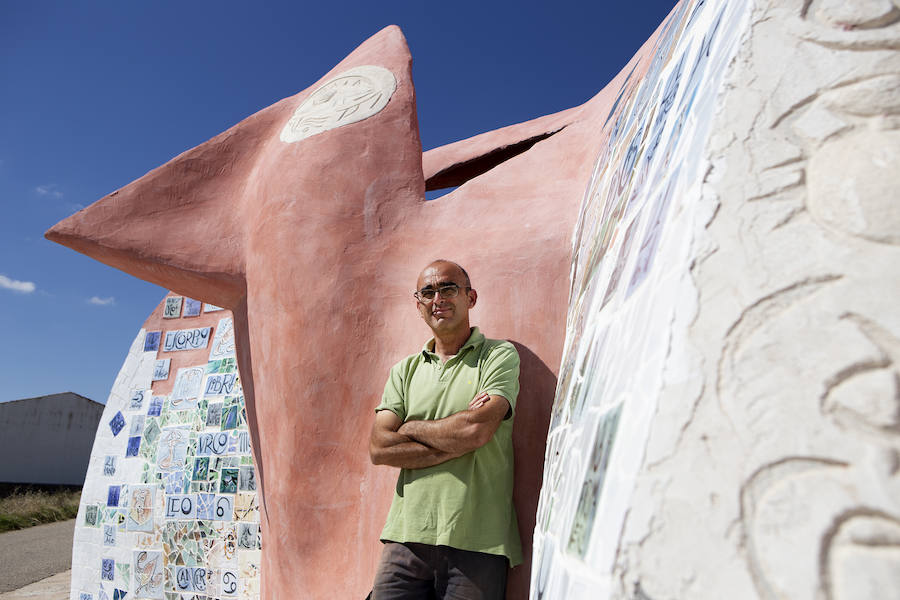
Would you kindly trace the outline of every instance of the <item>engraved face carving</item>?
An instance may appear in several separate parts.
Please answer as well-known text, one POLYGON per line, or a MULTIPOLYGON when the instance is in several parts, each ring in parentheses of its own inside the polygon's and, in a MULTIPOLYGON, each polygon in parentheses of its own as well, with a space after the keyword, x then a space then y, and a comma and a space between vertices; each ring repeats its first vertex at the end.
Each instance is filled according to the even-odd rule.
POLYGON ((380 112, 387 104, 396 88, 396 80, 391 72, 381 67, 367 65, 350 69, 331 79, 312 93, 296 110, 281 132, 280 139, 286 143, 293 143, 334 128, 363 120, 380 112))

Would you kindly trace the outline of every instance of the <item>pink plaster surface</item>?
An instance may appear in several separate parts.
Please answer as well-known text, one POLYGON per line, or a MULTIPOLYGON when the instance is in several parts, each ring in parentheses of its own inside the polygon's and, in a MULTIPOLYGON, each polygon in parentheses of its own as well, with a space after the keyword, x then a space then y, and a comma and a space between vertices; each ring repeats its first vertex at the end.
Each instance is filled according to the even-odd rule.
MULTIPOLYGON (((411 294, 418 272, 435 257, 454 260, 466 267, 480 296, 472 320, 490 337, 513 340, 523 361, 515 430, 516 502, 527 562, 512 571, 508 598, 527 598, 531 546, 547 430, 565 332, 572 230, 596 154, 607 134, 602 125, 625 75, 621 74, 586 105, 428 152, 423 160, 429 173, 565 124, 566 128, 434 201, 424 201, 425 183, 409 51, 400 29, 392 25, 369 39, 314 85, 259 112, 53 227, 47 237, 144 279, 234 311, 238 355, 261 490, 263 539, 262 590, 264 598, 364 598, 370 588, 380 549, 379 539, 398 471, 369 464, 368 436, 390 365, 420 348, 430 332, 418 319, 411 294), (358 65, 379 65, 393 72, 398 86, 386 108, 373 117, 290 144, 279 141, 280 130, 303 100, 330 77, 358 65)), ((650 60, 642 60, 635 73, 638 78, 650 60)))

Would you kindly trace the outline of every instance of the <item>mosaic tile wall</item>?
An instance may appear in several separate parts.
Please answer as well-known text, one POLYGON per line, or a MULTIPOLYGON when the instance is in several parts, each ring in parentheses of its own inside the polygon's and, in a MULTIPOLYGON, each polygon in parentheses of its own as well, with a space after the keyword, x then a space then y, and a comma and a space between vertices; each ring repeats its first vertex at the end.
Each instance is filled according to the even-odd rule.
POLYGON ((575 231, 566 342, 551 421, 535 535, 531 598, 601 599, 611 596, 610 575, 635 479, 641 463, 662 382, 677 303, 685 301, 683 280, 689 272, 689 247, 693 224, 702 208, 695 201, 704 176, 702 160, 721 82, 747 23, 748 1, 709 2, 684 0, 668 17, 650 54, 640 58, 650 64, 644 78, 626 78, 604 125, 609 137, 599 153, 575 231))
POLYGON ((188 298, 170 295, 163 301, 134 340, 109 397, 91 455, 75 531, 71 593, 71 600, 119 600, 123 598, 176 600, 216 598, 258 599, 261 544, 255 474, 240 380, 236 364, 232 318, 229 311, 188 298))

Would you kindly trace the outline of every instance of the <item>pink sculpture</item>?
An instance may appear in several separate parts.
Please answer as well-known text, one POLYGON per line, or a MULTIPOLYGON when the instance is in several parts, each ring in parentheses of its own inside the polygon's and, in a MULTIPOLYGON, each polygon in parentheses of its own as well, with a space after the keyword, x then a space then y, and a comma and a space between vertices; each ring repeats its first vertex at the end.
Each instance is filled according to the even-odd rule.
POLYGON ((509 597, 527 597, 531 543, 549 416, 564 337, 573 226, 614 96, 637 59, 587 105, 421 153, 410 57, 402 32, 392 25, 369 39, 314 85, 267 108, 54 226, 46 236, 100 261, 177 292, 231 309, 263 504, 262 594, 266 598, 363 598, 369 590, 380 547, 379 541, 397 472, 369 464, 368 435, 390 364, 421 347, 429 332, 417 319, 412 292, 418 271, 435 257, 453 259, 466 267, 481 298, 472 320, 490 337, 513 340, 523 361, 516 427, 516 501, 527 562, 511 573, 509 597), (426 203, 424 190, 463 184, 458 190, 426 203))

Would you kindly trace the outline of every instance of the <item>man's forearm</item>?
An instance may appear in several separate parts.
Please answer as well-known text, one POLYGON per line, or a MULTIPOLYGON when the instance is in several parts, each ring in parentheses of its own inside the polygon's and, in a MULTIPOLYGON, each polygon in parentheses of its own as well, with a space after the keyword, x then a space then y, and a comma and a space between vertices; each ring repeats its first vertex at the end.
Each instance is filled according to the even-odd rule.
POLYGON ((438 420, 407 421, 398 428, 397 433, 404 434, 416 441, 436 449, 461 455, 475 450, 486 444, 493 436, 510 407, 508 400, 501 396, 488 394, 483 392, 474 398, 467 409, 438 420))
POLYGON ((413 469, 425 468, 439 464, 460 456, 460 454, 443 451, 411 439, 409 436, 395 432, 396 433, 382 435, 377 448, 371 450, 372 461, 376 464, 381 464, 400 468, 413 469))
POLYGON ((473 451, 483 445, 477 434, 476 425, 470 422, 465 411, 441 419, 425 421, 407 421, 399 428, 398 433, 405 435, 417 442, 444 452, 463 454, 473 451))

